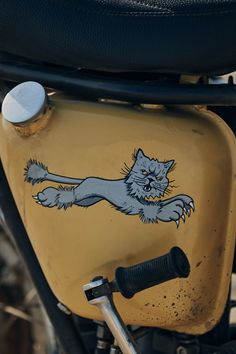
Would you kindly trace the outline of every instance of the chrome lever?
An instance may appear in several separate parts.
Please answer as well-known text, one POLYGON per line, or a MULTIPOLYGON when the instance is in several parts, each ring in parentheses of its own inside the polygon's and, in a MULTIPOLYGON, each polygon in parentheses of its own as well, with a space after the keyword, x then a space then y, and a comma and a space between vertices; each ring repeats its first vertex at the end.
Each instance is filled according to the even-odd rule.
POLYGON ((112 294, 109 284, 107 279, 101 278, 93 281, 83 286, 84 291, 88 301, 91 305, 95 305, 101 312, 106 323, 117 342, 123 354, 140 354, 134 341, 131 335, 127 329, 117 310, 113 301, 112 294))

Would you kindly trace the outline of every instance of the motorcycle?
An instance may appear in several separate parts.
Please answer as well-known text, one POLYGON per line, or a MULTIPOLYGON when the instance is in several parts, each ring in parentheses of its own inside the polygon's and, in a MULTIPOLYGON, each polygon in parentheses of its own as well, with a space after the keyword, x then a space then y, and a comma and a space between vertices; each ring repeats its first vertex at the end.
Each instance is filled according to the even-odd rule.
MULTIPOLYGON (((25 300, 1 308, 31 324, 26 330, 38 337, 34 326, 41 317, 45 340, 44 353, 94 354, 192 354, 236 354, 236 326, 230 322, 230 312, 236 303, 229 297, 232 274, 236 269, 235 246, 236 222, 236 172, 235 115, 236 93, 234 74, 236 67, 236 51, 232 41, 235 33, 236 1, 139 1, 51 0, 29 1, 3 0, 0 4, 0 75, 1 81, 0 160, 0 205, 2 224, 8 235, 4 244, 18 249, 40 298, 37 302, 40 314, 33 315, 25 300)), ((11 269, 8 253, 2 251, 3 269, 11 269)), ((21 293, 28 281, 19 282, 21 293)), ((7 354, 17 353, 17 349, 6 349, 7 354)), ((8 292, 4 292, 3 301, 8 301, 8 292)), ((33 353, 33 346, 24 353, 33 353)))

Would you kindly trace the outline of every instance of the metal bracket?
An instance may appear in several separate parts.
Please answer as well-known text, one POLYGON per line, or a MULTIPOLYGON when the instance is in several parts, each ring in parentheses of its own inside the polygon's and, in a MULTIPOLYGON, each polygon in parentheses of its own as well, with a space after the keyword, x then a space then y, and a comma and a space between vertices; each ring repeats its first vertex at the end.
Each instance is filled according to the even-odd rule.
POLYGON ((89 303, 98 307, 102 314, 104 319, 117 342, 123 354, 140 354, 134 341, 131 335, 127 329, 117 310, 113 301, 112 294, 112 287, 108 280, 100 277, 83 286, 83 289, 89 303))

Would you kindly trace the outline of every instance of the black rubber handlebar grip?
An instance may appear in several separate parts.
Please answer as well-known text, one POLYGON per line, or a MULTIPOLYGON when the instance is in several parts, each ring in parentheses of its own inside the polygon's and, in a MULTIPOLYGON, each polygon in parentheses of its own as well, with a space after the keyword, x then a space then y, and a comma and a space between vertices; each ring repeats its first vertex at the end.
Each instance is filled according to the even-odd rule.
POLYGON ((116 270, 115 279, 117 288, 121 293, 124 297, 129 298, 133 297, 137 293, 143 290, 167 281, 176 278, 185 278, 189 276, 190 270, 190 265, 186 255, 181 249, 177 247, 173 247, 168 254, 159 257, 127 268, 119 267, 116 270))

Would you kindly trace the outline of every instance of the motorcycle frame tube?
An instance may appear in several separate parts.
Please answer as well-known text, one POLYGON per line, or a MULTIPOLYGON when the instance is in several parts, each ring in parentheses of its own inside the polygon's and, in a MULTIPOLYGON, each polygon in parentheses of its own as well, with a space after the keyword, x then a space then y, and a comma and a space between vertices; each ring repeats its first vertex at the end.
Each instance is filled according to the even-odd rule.
POLYGON ((56 333, 59 340, 63 348, 67 354, 88 354, 81 337, 73 321, 72 317, 65 314, 57 308, 58 301, 49 287, 32 247, 25 229, 22 222, 7 181, 4 172, 1 161, 0 162, 0 210, 2 211, 6 225, 11 233, 20 252, 23 258, 31 277, 56 333))
POLYGON ((236 85, 232 84, 211 85, 203 84, 181 84, 177 82, 172 83, 153 81, 146 81, 122 79, 95 73, 88 73, 80 70, 72 71, 54 68, 40 65, 20 63, 16 63, 12 61, 2 61, 0 64, 0 76, 2 80, 17 82, 32 81, 36 81, 40 83, 44 86, 68 92, 79 95, 90 100, 96 100, 100 98, 125 101, 131 103, 162 104, 212 105, 236 105, 236 85))

